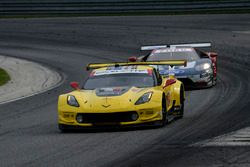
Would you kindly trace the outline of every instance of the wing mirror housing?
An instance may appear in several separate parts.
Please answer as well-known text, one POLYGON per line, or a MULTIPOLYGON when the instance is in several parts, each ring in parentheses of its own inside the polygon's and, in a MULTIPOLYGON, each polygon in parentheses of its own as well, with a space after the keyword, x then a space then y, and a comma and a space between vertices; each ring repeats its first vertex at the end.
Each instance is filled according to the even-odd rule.
POLYGON ((129 57, 128 60, 130 62, 136 62, 137 60, 137 58, 133 56, 134 57, 129 57))
POLYGON ((71 82, 70 85, 73 89, 78 90, 80 90, 79 83, 77 82, 71 82))
POLYGON ((209 56, 212 58, 214 58, 218 56, 218 54, 214 52, 209 52, 209 56))
POLYGON ((166 87, 175 83, 176 83, 176 79, 175 79, 169 78, 171 79, 167 79, 163 87, 163 88, 167 88, 166 87))

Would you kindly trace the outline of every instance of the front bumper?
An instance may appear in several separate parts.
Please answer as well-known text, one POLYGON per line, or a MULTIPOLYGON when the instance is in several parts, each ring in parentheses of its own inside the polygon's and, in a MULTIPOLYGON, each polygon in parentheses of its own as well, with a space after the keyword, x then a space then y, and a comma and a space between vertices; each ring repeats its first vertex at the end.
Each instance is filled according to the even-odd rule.
POLYGON ((101 113, 96 113, 76 112, 77 113, 71 112, 67 112, 59 111, 58 120, 58 122, 59 126, 63 126, 68 127, 74 129, 88 128, 95 127, 124 127, 132 125, 137 125, 142 126, 145 124, 162 120, 162 116, 161 107, 156 107, 158 108, 143 109, 136 111, 111 112, 101 113))
POLYGON ((182 82, 184 84, 185 88, 204 88, 211 87, 213 84, 213 74, 208 72, 203 72, 203 73, 195 75, 181 76, 176 76, 176 78, 182 82))

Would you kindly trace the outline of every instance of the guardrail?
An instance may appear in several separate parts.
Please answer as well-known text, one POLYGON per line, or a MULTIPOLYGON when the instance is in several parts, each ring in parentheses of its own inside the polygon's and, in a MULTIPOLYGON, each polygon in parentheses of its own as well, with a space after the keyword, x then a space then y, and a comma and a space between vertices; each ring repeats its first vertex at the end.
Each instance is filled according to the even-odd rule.
POLYGON ((49 15, 72 14, 119 14, 142 13, 163 13, 186 12, 193 12, 197 11, 204 12, 214 11, 229 10, 250 11, 250 0, 202 0, 175 0, 177 1, 169 0, 0 0, 0 16, 30 15, 49 15))

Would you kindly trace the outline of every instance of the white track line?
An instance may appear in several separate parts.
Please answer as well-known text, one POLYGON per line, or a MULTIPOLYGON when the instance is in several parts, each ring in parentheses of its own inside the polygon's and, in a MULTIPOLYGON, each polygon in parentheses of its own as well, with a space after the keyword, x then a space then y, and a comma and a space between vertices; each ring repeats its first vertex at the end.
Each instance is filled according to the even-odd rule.
POLYGON ((233 33, 248 34, 250 34, 250 31, 233 31, 233 33))
POLYGON ((210 139, 193 144, 191 146, 207 147, 214 146, 250 146, 250 127, 249 127, 242 129, 232 132, 228 134, 223 135, 210 139))

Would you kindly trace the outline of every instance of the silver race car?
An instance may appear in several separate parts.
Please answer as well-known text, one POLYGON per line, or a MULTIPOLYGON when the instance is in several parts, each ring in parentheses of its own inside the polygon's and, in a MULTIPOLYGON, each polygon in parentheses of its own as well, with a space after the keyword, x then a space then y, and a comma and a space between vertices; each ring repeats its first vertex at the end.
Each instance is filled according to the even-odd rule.
POLYGON ((153 61, 176 60, 186 60, 187 62, 186 66, 177 66, 159 65, 154 68, 158 69, 160 74, 164 76, 170 73, 174 74, 178 79, 184 83, 185 87, 192 88, 196 88, 211 87, 216 84, 217 78, 217 53, 213 52, 204 52, 196 48, 205 47, 211 47, 211 43, 194 43, 190 44, 181 44, 167 45, 149 46, 145 46, 141 47, 141 51, 152 51, 145 56, 137 57, 139 58, 131 57, 130 56, 129 61, 153 61))

